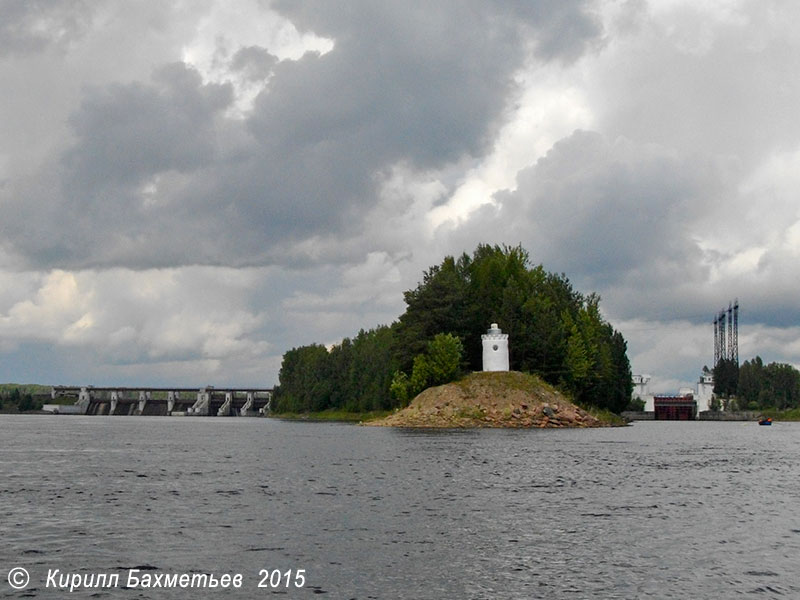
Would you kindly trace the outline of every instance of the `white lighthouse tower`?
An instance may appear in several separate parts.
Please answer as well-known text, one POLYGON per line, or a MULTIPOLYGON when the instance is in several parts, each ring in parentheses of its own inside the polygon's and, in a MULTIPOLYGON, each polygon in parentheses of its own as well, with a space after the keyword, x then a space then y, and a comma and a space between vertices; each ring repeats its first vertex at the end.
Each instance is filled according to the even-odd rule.
POLYGON ((497 324, 493 323, 486 334, 482 334, 483 356, 483 371, 509 371, 508 334, 502 333, 497 324))

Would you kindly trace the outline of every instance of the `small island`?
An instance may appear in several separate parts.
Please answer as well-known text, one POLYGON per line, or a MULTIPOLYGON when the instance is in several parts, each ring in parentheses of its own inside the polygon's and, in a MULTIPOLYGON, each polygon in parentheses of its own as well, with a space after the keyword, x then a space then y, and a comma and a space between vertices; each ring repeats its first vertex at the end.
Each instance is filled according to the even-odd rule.
POLYGON ((365 421, 369 414, 394 412, 384 424, 411 425, 413 411, 432 413, 418 426, 564 427, 608 424, 630 404, 633 385, 625 338, 601 315, 598 295, 577 292, 564 274, 547 273, 542 265, 532 266, 527 252, 521 247, 478 245, 472 256, 447 257, 426 271, 417 287, 405 292, 406 311, 397 320, 335 343, 312 344, 291 349, 284 354, 271 408, 274 416, 349 414, 365 421), (608 415, 595 420, 589 415, 608 415))
POLYGON ((500 372, 475 372, 455 382, 428 388, 415 397, 408 406, 383 419, 367 422, 371 426, 427 428, 552 428, 577 427, 605 427, 625 424, 624 420, 613 414, 601 413, 594 415, 574 404, 562 393, 536 376, 514 371, 500 372))

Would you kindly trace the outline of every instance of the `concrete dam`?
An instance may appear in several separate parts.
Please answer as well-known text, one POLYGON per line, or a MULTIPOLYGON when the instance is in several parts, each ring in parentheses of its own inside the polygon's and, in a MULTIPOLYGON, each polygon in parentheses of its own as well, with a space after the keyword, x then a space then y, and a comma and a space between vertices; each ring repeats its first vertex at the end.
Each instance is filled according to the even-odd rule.
POLYGON ((202 388, 105 387, 83 386, 54 386, 51 391, 51 400, 73 399, 72 403, 45 404, 43 410, 56 414, 103 415, 196 416, 258 416, 269 412, 273 389, 264 388, 217 388, 209 386, 202 388))

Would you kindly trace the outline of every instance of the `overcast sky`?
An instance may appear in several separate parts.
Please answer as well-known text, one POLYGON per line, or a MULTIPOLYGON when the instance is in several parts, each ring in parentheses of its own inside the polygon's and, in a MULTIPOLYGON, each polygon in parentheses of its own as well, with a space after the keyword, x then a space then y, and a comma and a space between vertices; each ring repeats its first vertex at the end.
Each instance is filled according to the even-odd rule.
POLYGON ((157 2, 0 0, 0 382, 111 385, 273 385, 285 350, 313 342, 329 344, 397 318, 403 311, 402 291, 415 287, 425 268, 484 243, 522 245, 549 271, 564 272, 581 292, 599 292, 604 316, 626 336, 633 372, 653 375, 651 390, 672 392, 696 380, 703 365, 713 366, 713 316, 736 297, 740 303, 740 357, 800 364, 800 77, 800 3, 775 0, 579 0, 343 2, 170 0, 157 2))

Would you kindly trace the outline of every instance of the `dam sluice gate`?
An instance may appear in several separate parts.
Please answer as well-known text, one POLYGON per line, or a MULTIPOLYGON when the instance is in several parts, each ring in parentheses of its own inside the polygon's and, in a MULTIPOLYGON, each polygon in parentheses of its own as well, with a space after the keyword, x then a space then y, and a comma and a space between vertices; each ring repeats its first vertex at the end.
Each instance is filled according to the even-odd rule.
POLYGON ((46 404, 43 410, 59 414, 104 415, 118 416, 137 415, 160 416, 257 416, 269 413, 273 390, 264 388, 216 388, 212 387, 196 388, 150 388, 53 386, 51 393, 51 400, 75 399, 71 404, 46 404))

